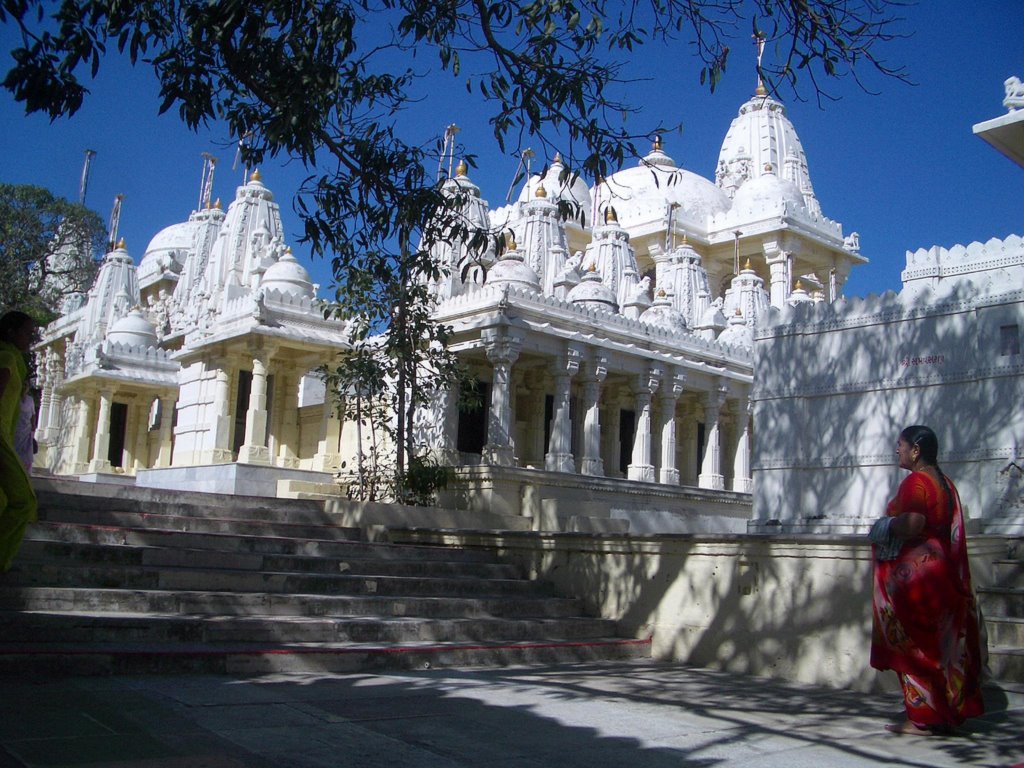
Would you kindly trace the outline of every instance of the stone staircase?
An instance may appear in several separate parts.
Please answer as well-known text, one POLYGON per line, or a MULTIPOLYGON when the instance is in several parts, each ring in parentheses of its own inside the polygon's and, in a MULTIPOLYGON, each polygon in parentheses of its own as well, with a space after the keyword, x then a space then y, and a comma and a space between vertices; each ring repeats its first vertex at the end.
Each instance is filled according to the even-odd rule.
POLYGON ((649 642, 615 637, 614 623, 582 615, 581 601, 556 596, 549 585, 533 581, 483 551, 364 541, 359 529, 338 526, 319 502, 158 491, 46 478, 37 482, 41 519, 31 527, 12 570, 0 576, 0 673, 29 671, 86 674, 185 672, 256 674, 277 671, 325 672, 633 658, 649 655, 649 642))
POLYGON ((977 594, 988 636, 989 664, 993 679, 1024 684, 1024 539, 1007 539, 1006 556, 996 561, 994 565, 994 582, 992 586, 977 588, 977 594))

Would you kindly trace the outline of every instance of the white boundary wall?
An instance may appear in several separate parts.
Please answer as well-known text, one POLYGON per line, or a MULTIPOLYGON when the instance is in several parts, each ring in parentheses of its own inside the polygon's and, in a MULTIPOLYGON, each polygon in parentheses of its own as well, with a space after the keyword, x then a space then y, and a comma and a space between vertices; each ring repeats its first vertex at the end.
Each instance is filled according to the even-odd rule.
POLYGON ((1002 241, 909 253, 904 292, 791 308, 773 315, 756 333, 755 356, 753 473, 755 480, 753 530, 802 530, 861 531, 880 515, 903 474, 895 467, 894 446, 899 430, 910 424, 926 424, 934 428, 940 440, 940 465, 957 482, 973 526, 994 533, 1024 533, 1024 406, 1024 340, 1024 290, 1021 285, 1024 245, 1018 236, 1002 241))

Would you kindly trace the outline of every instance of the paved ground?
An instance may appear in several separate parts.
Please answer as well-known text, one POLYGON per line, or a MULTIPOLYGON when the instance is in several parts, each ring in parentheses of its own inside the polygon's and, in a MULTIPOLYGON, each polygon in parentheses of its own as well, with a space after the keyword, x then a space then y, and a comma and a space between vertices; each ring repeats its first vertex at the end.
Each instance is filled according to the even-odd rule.
POLYGON ((989 712, 955 738, 897 736, 884 732, 884 724, 898 718, 899 704, 890 696, 858 694, 778 683, 674 665, 641 661, 530 668, 426 670, 406 673, 326 675, 276 675, 253 679, 177 676, 35 680, 0 677, 0 766, 123 768, 343 768, 475 766, 490 768, 711 767, 715 766, 843 768, 847 766, 1013 766, 1024 762, 1024 692, 988 690, 989 712))

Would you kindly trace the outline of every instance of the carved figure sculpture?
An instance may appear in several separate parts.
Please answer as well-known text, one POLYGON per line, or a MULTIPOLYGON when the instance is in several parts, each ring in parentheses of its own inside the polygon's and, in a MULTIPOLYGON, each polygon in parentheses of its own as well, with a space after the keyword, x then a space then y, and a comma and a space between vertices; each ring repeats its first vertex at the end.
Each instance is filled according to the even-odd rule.
POLYGON ((1024 107, 1024 83, 1016 76, 1011 76, 1004 82, 1005 92, 1005 97, 1002 103, 1010 113, 1024 107))

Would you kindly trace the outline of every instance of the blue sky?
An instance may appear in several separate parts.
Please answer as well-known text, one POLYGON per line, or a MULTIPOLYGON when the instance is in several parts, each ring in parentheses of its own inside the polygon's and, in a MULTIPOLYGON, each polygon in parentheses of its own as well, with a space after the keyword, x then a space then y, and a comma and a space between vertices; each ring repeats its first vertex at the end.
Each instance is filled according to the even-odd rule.
MULTIPOLYGON (((799 86, 804 102, 786 90, 780 93, 807 153, 812 182, 825 215, 860 233, 862 252, 871 262, 853 271, 845 291, 851 296, 898 289, 906 251, 1024 233, 1024 172, 972 134, 972 125, 1003 114, 1003 80, 1013 74, 1024 77, 1024 40, 1021 36, 1021 0, 924 0, 919 5, 899 8, 905 38, 884 45, 884 59, 905 66, 915 86, 861 72, 873 93, 864 93, 851 79, 828 86, 838 100, 817 102, 806 83, 799 86)), ((219 157, 213 193, 227 204, 241 180, 241 170, 231 170, 234 148, 221 128, 191 134, 172 114, 158 116, 157 86, 149 71, 112 60, 105 64, 81 112, 52 124, 43 116, 28 117, 6 92, 0 94, 0 182, 38 184, 76 200, 85 148, 96 150, 86 202, 107 220, 115 194, 124 194, 120 232, 137 262, 154 233, 186 218, 198 203, 203 151, 219 157)), ((666 136, 666 150, 682 166, 711 179, 728 125, 756 85, 753 48, 736 44, 725 79, 713 95, 698 83, 696 62, 681 44, 672 49, 639 48, 631 67, 646 80, 637 83, 629 98, 643 111, 630 121, 644 131, 661 123, 683 123, 683 133, 666 136)), ((482 115, 457 79, 434 80, 411 116, 422 135, 410 138, 421 142, 454 121, 462 128, 459 138, 480 160, 472 175, 493 208, 503 204, 517 161, 499 154, 482 115)), ((290 243, 318 282, 329 283, 329 269, 297 244, 301 227, 290 202, 306 173, 295 165, 270 164, 260 170, 281 204, 290 243)), ((3 56, 17 43, 10 29, 0 26, 3 56)))

